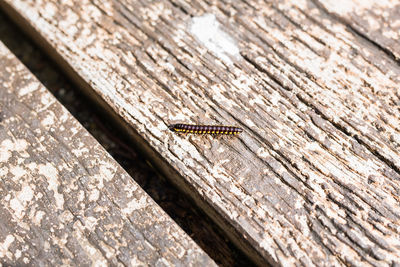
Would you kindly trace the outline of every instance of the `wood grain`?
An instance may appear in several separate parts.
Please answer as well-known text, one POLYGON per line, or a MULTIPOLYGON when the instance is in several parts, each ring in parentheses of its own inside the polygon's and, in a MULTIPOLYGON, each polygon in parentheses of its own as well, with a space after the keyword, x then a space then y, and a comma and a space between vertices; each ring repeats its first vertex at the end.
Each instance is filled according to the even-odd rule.
POLYGON ((119 0, 74 2, 3 0, 2 5, 32 33, 77 82, 123 122, 127 130, 150 156, 158 167, 195 199, 241 248, 259 263, 263 261, 281 265, 358 265, 389 266, 400 262, 400 207, 399 203, 400 183, 400 98, 398 88, 400 69, 397 61, 379 47, 357 34, 311 1, 137 1, 119 0), (208 136, 175 135, 168 130, 169 123, 227 124, 241 127, 245 130, 239 137, 218 139, 208 136))
POLYGON ((213 261, 161 210, 133 180, 86 131, 6 48, 0 42, 0 61, 2 62, 0 74, 0 177, 0 200, 2 204, 0 210, 0 263, 9 266, 27 266, 92 265, 96 266, 117 265, 201 266, 214 265, 213 261))
POLYGON ((330 0, 326 1, 318 1, 320 0, 314 2, 322 9, 337 19, 344 22, 347 26, 357 34, 379 47, 389 55, 395 58, 400 64, 400 45, 399 41, 400 37, 400 2, 395 0, 375 1, 365 1, 359 0, 345 1, 334 1, 330 0))

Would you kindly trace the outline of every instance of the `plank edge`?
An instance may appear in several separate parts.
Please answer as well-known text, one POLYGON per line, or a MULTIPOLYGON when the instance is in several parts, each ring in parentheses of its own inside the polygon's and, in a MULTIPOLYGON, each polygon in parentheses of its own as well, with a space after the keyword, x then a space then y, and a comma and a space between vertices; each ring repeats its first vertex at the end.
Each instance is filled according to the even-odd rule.
POLYGON ((44 53, 50 57, 78 88, 88 97, 101 108, 103 113, 109 117, 113 123, 117 126, 133 145, 143 154, 148 156, 154 166, 183 193, 191 199, 197 207, 204 211, 207 215, 222 231, 231 242, 257 265, 262 266, 271 264, 275 266, 280 265, 269 255, 261 255, 251 243, 251 241, 247 239, 240 233, 199 194, 174 168, 165 161, 163 157, 148 144, 143 137, 120 117, 95 91, 68 63, 40 33, 18 12, 6 2, 0 0, 0 7, 11 20, 18 25, 20 29, 30 37, 38 47, 40 47, 44 53))

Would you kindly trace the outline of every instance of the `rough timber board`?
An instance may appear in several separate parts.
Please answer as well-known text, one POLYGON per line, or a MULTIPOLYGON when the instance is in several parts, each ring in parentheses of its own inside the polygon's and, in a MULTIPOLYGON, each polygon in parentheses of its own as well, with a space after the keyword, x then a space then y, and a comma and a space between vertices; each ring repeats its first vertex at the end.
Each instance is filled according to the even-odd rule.
POLYGON ((268 261, 280 264, 329 265, 390 265, 399 261, 400 242, 399 233, 400 135, 398 82, 400 71, 397 63, 378 48, 358 36, 309 1, 224 1, 207 2, 187 1, 63 1, 35 1, 8 0, 0 3, 18 12, 47 42, 53 49, 106 103, 152 147, 165 162, 180 174, 176 181, 200 194, 206 204, 212 207, 235 230, 268 261), (167 124, 175 121, 232 124, 245 127, 245 132, 235 139, 217 139, 207 136, 178 136, 167 131, 167 124), (225 34, 216 29, 216 16, 225 34), (217 33, 213 38, 207 38, 207 33, 217 33), (207 31, 202 31, 198 25, 206 25, 207 31))
POLYGON ((320 7, 325 9, 329 13, 344 21, 349 27, 358 33, 376 44, 386 50, 389 54, 394 56, 399 63, 400 61, 400 2, 396 0, 370 1, 360 0, 354 0, 350 1, 344 0, 323 0, 321 1, 315 1, 320 7))
POLYGON ((132 179, 82 127, 0 42, 0 61, 2 62, 0 74, 0 191, 1 208, 0 217, 0 263, 8 265, 87 265, 92 264, 96 266, 114 264, 135 265, 140 264, 194 266, 214 265, 212 261, 145 193, 132 179))

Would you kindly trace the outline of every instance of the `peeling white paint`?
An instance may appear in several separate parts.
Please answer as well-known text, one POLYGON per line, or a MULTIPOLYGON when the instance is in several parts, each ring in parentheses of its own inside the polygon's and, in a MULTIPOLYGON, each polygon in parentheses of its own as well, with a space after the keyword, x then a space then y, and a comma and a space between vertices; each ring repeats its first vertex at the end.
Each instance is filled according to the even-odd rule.
POLYGON ((148 200, 146 196, 142 196, 139 200, 135 199, 131 200, 127 205, 126 207, 122 209, 122 211, 125 215, 129 215, 134 211, 136 210, 145 208, 148 204, 148 200))
POLYGON ((88 218, 87 216, 84 222, 85 224, 85 228, 91 231, 94 231, 96 226, 97 226, 98 222, 97 223, 98 219, 99 218, 97 218, 90 216, 88 218))
POLYGON ((50 114, 44 118, 41 122, 41 124, 45 127, 52 125, 55 123, 54 120, 54 115, 52 114, 50 114))
POLYGON ((42 220, 45 214, 45 212, 40 210, 38 211, 37 211, 35 215, 32 219, 32 221, 36 226, 40 226, 42 220))
POLYGON ((17 249, 14 254, 14 255, 17 260, 21 257, 22 253, 21 250, 17 249))
POLYGON ((20 201, 24 202, 28 202, 32 200, 34 196, 34 192, 30 186, 28 185, 23 185, 22 190, 17 193, 17 196, 20 201))
MULTIPOLYGON (((378 1, 372 0, 351 0, 353 1, 345 0, 326 0, 322 1, 323 5, 327 6, 329 10, 335 10, 337 13, 342 14, 352 13, 361 14, 372 9, 373 11, 382 13, 378 11, 384 8, 386 9, 391 8, 395 8, 399 1, 387 0, 382 0, 378 1)), ((380 13, 376 15, 381 15, 380 13)))
POLYGON ((11 209, 14 211, 14 215, 19 219, 20 219, 24 216, 24 212, 23 212, 25 208, 23 204, 17 199, 19 198, 14 198, 12 199, 11 199, 9 204, 11 209))
POLYGON ((57 170, 52 164, 48 163, 44 164, 40 164, 38 167, 39 171, 39 173, 47 178, 48 185, 48 189, 52 191, 53 191, 55 200, 56 201, 56 205, 59 210, 63 209, 64 199, 63 195, 59 193, 58 192, 58 185, 59 187, 58 177, 59 175, 57 170))
POLYGON ((17 139, 13 141, 9 139, 8 139, 1 141, 0 148, 0 162, 7 162, 10 158, 12 154, 10 153, 14 151, 19 152, 23 151, 27 149, 28 145, 27 141, 23 139, 17 139))
POLYGON ((105 179, 107 181, 111 181, 113 178, 117 170, 115 165, 109 162, 104 162, 106 161, 102 162, 101 163, 99 169, 99 177, 101 177, 105 179))
POLYGON ((22 88, 18 91, 18 96, 22 97, 23 96, 31 93, 39 89, 40 85, 40 83, 37 83, 33 82, 28 84, 24 87, 22 88))
POLYGON ((14 242, 15 238, 13 235, 7 235, 5 239, 1 244, 0 242, 0 258, 2 258, 7 255, 10 259, 11 254, 12 256, 11 252, 8 251, 10 245, 14 242))
POLYGON ((132 255, 132 257, 130 261, 130 265, 133 266, 145 266, 146 264, 144 262, 140 261, 138 257, 136 255, 132 255))
POLYGON ((18 165, 19 166, 12 166, 12 164, 9 168, 9 171, 15 176, 11 179, 13 179, 13 181, 17 182, 20 178, 27 174, 26 170, 22 167, 18 165))
POLYGON ((260 147, 257 151, 257 153, 256 151, 258 157, 263 158, 267 158, 270 154, 267 150, 266 148, 262 147, 260 147))
POLYGON ((208 50, 212 52, 218 57, 226 63, 231 64, 233 63, 230 57, 238 58, 240 57, 239 50, 234 39, 221 29, 220 24, 217 20, 214 14, 205 14, 198 17, 194 17, 190 26, 190 30, 191 34, 199 40, 208 50))
POLYGON ((96 189, 95 189, 91 191, 90 190, 89 197, 89 201, 96 201, 98 200, 100 195, 100 191, 96 189))

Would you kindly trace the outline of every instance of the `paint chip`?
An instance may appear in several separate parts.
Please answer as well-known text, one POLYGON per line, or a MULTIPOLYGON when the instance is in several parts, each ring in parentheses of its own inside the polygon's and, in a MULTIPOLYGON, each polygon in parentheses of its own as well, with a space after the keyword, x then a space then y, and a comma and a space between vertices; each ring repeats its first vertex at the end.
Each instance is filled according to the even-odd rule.
POLYGON ((239 50, 234 39, 225 32, 220 29, 220 24, 217 20, 214 14, 205 14, 198 17, 194 17, 190 26, 190 30, 191 34, 199 40, 208 50, 212 52, 218 57, 226 63, 232 64, 231 57, 240 58, 239 50))

